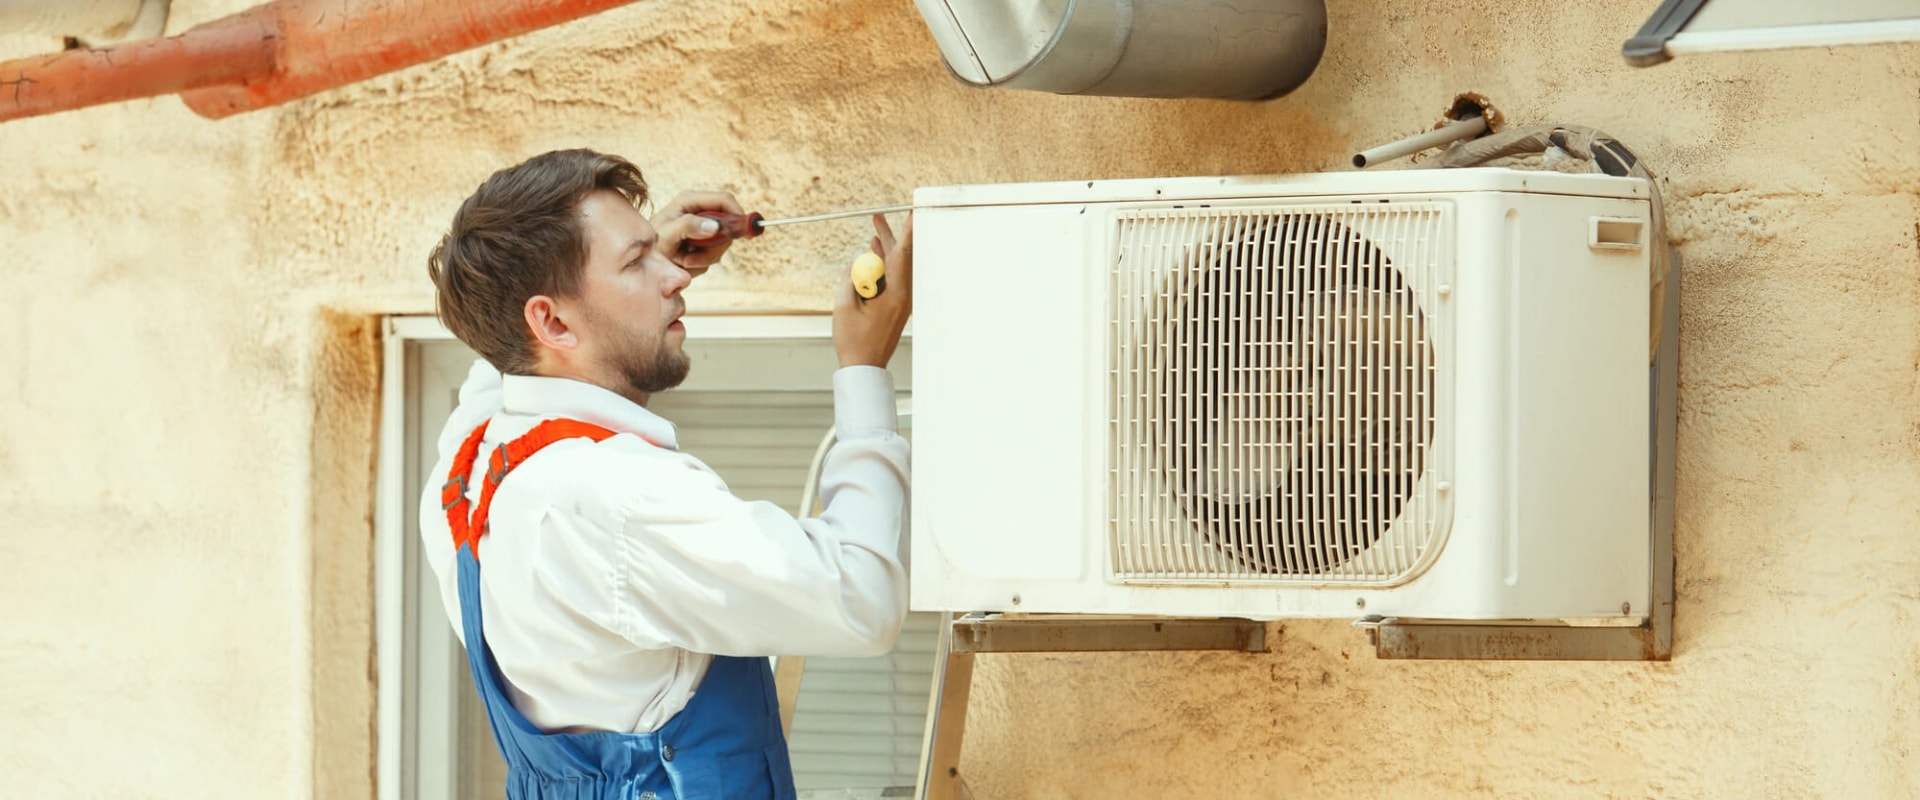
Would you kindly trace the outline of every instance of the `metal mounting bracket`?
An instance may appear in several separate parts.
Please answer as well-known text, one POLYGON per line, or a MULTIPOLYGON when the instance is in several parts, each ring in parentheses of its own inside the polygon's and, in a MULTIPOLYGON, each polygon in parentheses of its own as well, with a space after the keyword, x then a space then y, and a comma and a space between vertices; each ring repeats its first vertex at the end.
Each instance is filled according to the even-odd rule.
POLYGON ((1045 616, 968 615, 952 621, 952 653, 1090 652, 1225 650, 1265 652, 1266 625, 1246 619, 1158 619, 1045 616))
POLYGON ((922 744, 915 797, 921 800, 967 800, 974 796, 958 770, 975 654, 985 653, 1193 651, 1232 651, 1256 653, 1268 651, 1267 624, 1246 619, 1093 617, 1062 615, 975 614, 953 617, 941 625, 936 653, 934 684, 922 744))

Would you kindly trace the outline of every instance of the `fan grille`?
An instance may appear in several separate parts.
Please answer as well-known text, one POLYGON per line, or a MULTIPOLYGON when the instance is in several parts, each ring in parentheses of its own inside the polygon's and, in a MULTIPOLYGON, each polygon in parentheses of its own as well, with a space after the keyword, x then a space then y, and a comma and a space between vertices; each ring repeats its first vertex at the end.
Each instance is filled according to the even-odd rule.
POLYGON ((1124 212, 1117 217, 1118 248, 1112 275, 1110 564, 1122 580, 1248 580, 1281 583, 1393 583, 1419 570, 1438 533, 1437 411, 1434 299, 1448 217, 1440 203, 1393 203, 1252 209, 1170 209, 1124 212))

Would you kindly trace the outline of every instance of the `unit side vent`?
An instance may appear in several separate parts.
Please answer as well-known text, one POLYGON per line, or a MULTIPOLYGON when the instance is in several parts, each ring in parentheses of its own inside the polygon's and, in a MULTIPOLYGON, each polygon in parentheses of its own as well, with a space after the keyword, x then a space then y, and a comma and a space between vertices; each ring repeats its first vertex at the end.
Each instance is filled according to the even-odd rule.
POLYGON ((1135 210, 1118 213, 1111 285, 1109 563, 1115 579, 1139 582, 1246 581, 1280 584, 1393 584, 1410 580, 1436 555, 1447 526, 1445 483, 1449 469, 1444 321, 1434 313, 1452 261, 1449 204, 1398 202, 1274 207, 1135 210))

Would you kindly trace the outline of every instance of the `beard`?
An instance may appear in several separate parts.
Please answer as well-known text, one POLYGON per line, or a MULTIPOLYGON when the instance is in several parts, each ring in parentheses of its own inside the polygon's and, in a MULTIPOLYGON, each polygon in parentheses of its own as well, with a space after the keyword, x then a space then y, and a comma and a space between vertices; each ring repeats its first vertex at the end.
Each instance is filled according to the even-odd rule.
POLYGON ((686 379, 690 370, 690 359, 685 352, 667 344, 665 330, 648 335, 614 324, 602 315, 594 314, 588 319, 610 340, 617 343, 603 362, 606 372, 624 383, 628 391, 621 394, 646 396, 676 387, 686 379))
POLYGON ((627 350, 624 358, 612 365, 633 392, 649 395, 673 388, 685 380, 690 370, 690 360, 685 353, 671 349, 659 338, 655 338, 649 348, 627 350))

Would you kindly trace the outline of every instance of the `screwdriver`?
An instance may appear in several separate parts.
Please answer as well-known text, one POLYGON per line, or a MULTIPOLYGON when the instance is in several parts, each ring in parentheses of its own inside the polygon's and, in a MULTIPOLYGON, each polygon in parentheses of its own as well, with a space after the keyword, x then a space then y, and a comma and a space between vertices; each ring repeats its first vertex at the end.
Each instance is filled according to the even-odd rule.
MULTIPOLYGON (((753 238, 761 234, 766 227, 846 218, 913 210, 913 206, 908 204, 779 219, 767 219, 757 211, 742 215, 716 211, 699 211, 697 215, 714 219, 720 224, 715 234, 706 238, 685 240, 682 245, 683 250, 715 244, 725 240, 753 238)), ((865 258, 872 253, 864 253, 854 262, 853 279, 856 291, 863 298, 870 299, 878 295, 884 288, 884 262, 876 258, 865 258)))

